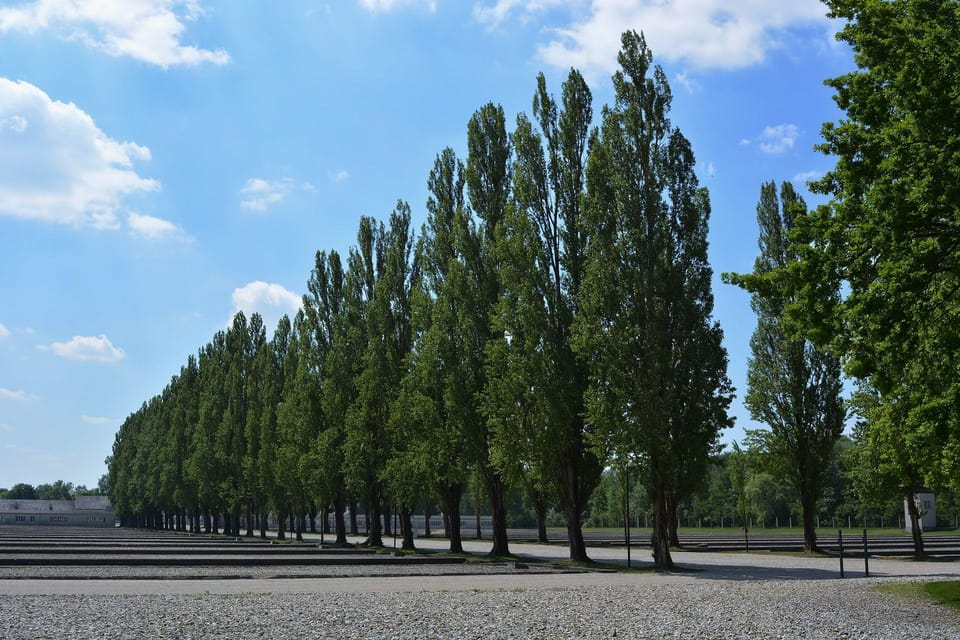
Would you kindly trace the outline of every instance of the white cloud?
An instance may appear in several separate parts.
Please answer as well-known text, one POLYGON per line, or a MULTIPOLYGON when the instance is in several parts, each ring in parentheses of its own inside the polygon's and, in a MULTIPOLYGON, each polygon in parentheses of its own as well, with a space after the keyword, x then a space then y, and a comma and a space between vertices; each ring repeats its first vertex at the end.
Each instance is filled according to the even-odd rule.
POLYGON ((177 240, 188 242, 192 240, 180 227, 167 220, 147 215, 132 212, 128 214, 127 223, 131 233, 137 236, 156 241, 169 240, 177 240))
POLYGON ((292 318, 300 308, 302 301, 301 297, 278 284, 267 283, 262 281, 254 281, 233 291, 232 300, 234 308, 232 316, 243 310, 248 320, 255 311, 264 318, 264 324, 270 334, 281 316, 285 314, 292 318))
POLYGON ((824 171, 812 170, 797 174, 792 178, 792 182, 802 185, 806 185, 806 183, 820 179, 824 175, 824 171))
POLYGON ((41 345, 37 348, 46 351, 51 351, 56 355, 68 359, 106 363, 115 363, 125 358, 126 354, 122 349, 115 347, 105 335, 101 334, 100 336, 75 336, 66 342, 55 342, 49 345, 41 345))
POLYGON ((85 415, 81 415, 81 419, 85 424, 92 425, 101 425, 108 424, 115 421, 113 419, 104 417, 96 417, 85 415))
POLYGON ((16 428, 11 425, 3 423, 0 423, 0 431, 5 432, 12 432, 16 431, 16 428))
POLYGON ((684 87, 688 93, 695 93, 701 88, 700 84, 693 78, 692 78, 688 72, 683 72, 675 75, 674 79, 676 83, 684 87))
POLYGON ((149 161, 150 150, 133 142, 117 142, 99 129, 90 116, 75 105, 53 100, 39 88, 26 82, 0 78, 0 122, 26 122, 23 126, 0 126, 0 214, 48 222, 107 229, 119 229, 118 213, 125 197, 131 194, 159 190, 157 180, 142 178, 133 168, 135 161, 149 161))
POLYGON ((11 333, 7 327, 1 323, 0 324, 0 339, 4 339, 8 338, 11 334, 11 333))
POLYGON ((29 125, 27 119, 21 115, 16 114, 0 120, 0 132, 9 131, 15 134, 21 134, 25 133, 29 125))
POLYGON ((780 125, 767 126, 756 140, 761 151, 768 154, 779 154, 793 148, 800 134, 799 128, 793 124, 778 124, 780 125))
POLYGON ((252 178, 248 180, 240 191, 240 204, 242 208, 258 212, 265 212, 273 206, 285 200, 288 196, 297 191, 308 192, 316 192, 316 187, 309 182, 296 183, 292 178, 285 177, 275 180, 271 180, 260 178, 252 178))
POLYGON ((380 13, 389 11, 400 6, 413 4, 425 6, 431 13, 435 12, 437 8, 437 4, 435 0, 359 0, 360 6, 369 11, 375 13, 380 13))
POLYGON ((164 68, 179 65, 190 66, 205 63, 224 65, 230 61, 230 55, 222 49, 208 50, 180 43, 187 22, 195 21, 205 13, 197 0, 37 0, 0 9, 0 32, 19 31, 31 34, 49 31, 64 39, 77 41, 115 57, 127 57, 164 68))
POLYGON ((526 23, 534 14, 555 6, 566 6, 571 4, 571 0, 497 0, 494 4, 475 3, 473 10, 474 18, 481 23, 493 27, 497 27, 515 13, 521 14, 521 21, 526 23))
POLYGON ((717 171, 714 161, 710 161, 707 165, 707 173, 708 177, 716 177, 717 171))
POLYGON ((350 178, 349 172, 345 170, 341 170, 332 175, 332 180, 337 183, 342 183, 346 181, 350 178))
POLYGON ((21 390, 16 390, 16 391, 0 387, 0 399, 6 400, 25 401, 34 397, 21 390))
MULTIPOLYGON (((815 26, 828 29, 825 6, 818 0, 741 0, 737 2, 726 0, 592 0, 585 18, 554 30, 555 38, 538 48, 538 55, 546 63, 563 68, 576 67, 586 72, 598 71, 609 72, 615 68, 621 33, 629 28, 643 33, 656 59, 686 63, 699 69, 718 68, 732 69, 746 67, 763 61, 769 51, 780 46, 780 38, 791 28, 815 26)), ((494 5, 482 10, 496 15, 497 6, 522 7, 526 10, 545 3, 527 0, 523 2, 501 0, 494 5)))

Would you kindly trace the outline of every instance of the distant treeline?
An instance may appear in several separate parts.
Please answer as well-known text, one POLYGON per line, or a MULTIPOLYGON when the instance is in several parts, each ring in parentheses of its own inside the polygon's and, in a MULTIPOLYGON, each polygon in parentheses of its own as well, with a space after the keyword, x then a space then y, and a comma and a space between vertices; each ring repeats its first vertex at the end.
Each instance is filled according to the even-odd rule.
POLYGON ((42 484, 35 486, 25 483, 17 483, 9 489, 0 488, 0 499, 45 500, 71 500, 77 496, 96 495, 108 495, 106 484, 107 476, 103 476, 96 487, 88 488, 84 485, 77 485, 59 480, 49 484, 42 484))

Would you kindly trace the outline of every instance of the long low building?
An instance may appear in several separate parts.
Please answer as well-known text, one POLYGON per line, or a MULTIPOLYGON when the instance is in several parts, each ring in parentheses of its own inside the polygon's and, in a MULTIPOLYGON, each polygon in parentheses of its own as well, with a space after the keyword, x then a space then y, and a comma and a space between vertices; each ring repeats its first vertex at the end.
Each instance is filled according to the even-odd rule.
POLYGON ((105 496, 78 496, 72 500, 44 500, 0 499, 0 525, 36 525, 106 527, 114 527, 116 519, 109 498, 105 496))

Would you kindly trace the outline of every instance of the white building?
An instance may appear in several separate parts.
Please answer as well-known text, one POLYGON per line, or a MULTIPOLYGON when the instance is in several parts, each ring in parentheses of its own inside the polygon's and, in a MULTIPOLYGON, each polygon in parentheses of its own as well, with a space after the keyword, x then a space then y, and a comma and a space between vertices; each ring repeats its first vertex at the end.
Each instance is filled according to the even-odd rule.
MULTIPOLYGON (((935 498, 933 492, 927 489, 919 489, 914 496, 914 500, 920 515, 920 527, 921 531, 926 531, 935 529, 937 523, 935 498)), ((912 532, 912 524, 909 513, 909 508, 906 500, 904 500, 904 508, 906 527, 906 532, 912 532)))
POLYGON ((78 496, 72 500, 40 500, 0 499, 0 525, 40 525, 102 527, 114 527, 115 517, 108 496, 78 496))

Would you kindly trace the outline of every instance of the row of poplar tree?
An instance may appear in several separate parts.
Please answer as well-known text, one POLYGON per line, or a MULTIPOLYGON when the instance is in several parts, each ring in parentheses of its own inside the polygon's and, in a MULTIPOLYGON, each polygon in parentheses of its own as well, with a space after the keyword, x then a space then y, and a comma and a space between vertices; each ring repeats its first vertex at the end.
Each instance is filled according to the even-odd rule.
POLYGON ((509 134, 502 107, 486 104, 469 119, 465 163, 449 148, 438 155, 430 173, 426 223, 416 232, 408 205, 400 201, 385 224, 364 216, 349 254, 319 251, 299 312, 292 321, 284 317, 269 340, 260 316, 236 315, 229 329, 217 333, 162 391, 123 422, 108 466, 112 503, 121 516, 223 514, 226 530, 238 535, 242 513, 303 516, 314 505, 330 506, 338 541, 345 541, 344 511, 352 501, 367 511, 370 545, 382 544, 380 514, 393 507, 399 512, 405 547, 414 545, 409 517, 421 496, 438 496, 448 520, 451 550, 460 551, 460 496, 471 473, 483 479, 493 511, 493 555, 507 555, 507 489, 522 484, 562 505, 572 559, 587 559, 580 518, 606 464, 628 464, 647 490, 654 508, 653 556, 658 566, 671 566, 669 540, 679 501, 701 482, 720 431, 731 423, 727 412, 732 396, 721 329, 712 319, 711 269, 707 257, 709 195, 698 183, 692 146, 668 118, 672 97, 663 71, 656 66, 641 34, 624 33, 614 85, 616 98, 595 127, 591 92, 578 71, 571 70, 557 101, 539 75, 531 117, 521 114, 509 134))

